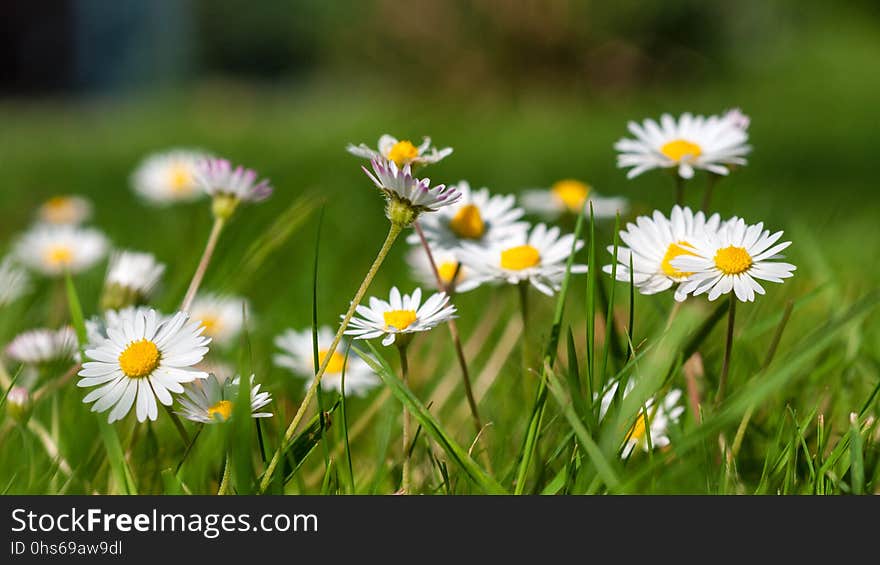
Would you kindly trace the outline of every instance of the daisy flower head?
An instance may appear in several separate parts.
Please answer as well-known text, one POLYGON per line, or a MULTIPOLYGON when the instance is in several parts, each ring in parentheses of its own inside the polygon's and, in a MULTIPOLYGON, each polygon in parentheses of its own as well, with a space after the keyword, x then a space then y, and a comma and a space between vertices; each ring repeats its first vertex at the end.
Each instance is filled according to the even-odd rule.
POLYGON ((121 250, 113 253, 110 259, 101 300, 102 310, 118 309, 128 306, 147 302, 166 268, 164 264, 158 262, 152 254, 127 250, 121 250))
POLYGON ((452 285, 454 278, 454 288, 457 293, 466 292, 479 286, 479 281, 472 277, 469 269, 460 263, 455 252, 434 247, 429 244, 438 274, 445 288, 437 288, 437 279, 425 249, 421 246, 411 248, 407 254, 406 259, 411 268, 414 278, 425 285, 438 290, 444 290, 452 285))
MULTIPOLYGON (((639 216, 634 223, 628 223, 626 230, 619 231, 622 244, 617 249, 616 280, 627 283, 631 280, 641 294, 649 295, 665 291, 677 283, 676 299, 683 299, 685 295, 682 284, 687 281, 692 273, 680 270, 673 265, 673 259, 683 255, 694 255, 696 241, 718 230, 721 223, 719 214, 714 214, 707 219, 701 210, 695 213, 689 208, 676 205, 672 209, 669 219, 656 209, 651 216, 639 216), (630 275, 630 261, 632 261, 633 271, 630 275)), ((614 267, 606 264, 602 271, 612 275, 614 267)), ((609 246, 608 251, 613 255, 615 247, 609 246)))
POLYGON ((378 150, 373 149, 362 143, 357 146, 349 144, 346 150, 353 155, 371 160, 380 159, 394 162, 400 168, 406 165, 416 167, 436 163, 453 153, 453 149, 449 147, 438 149, 431 145, 430 137, 424 137, 422 143, 418 146, 407 140, 400 140, 388 134, 383 134, 378 141, 378 150))
POLYGON ((203 194, 195 180, 195 172, 198 164, 209 156, 205 153, 197 150, 183 149, 174 149, 167 151, 150 155, 143 159, 130 178, 130 183, 134 191, 147 202, 156 205, 167 205, 179 202, 188 202, 200 198, 203 194))
POLYGON ((190 320, 186 313, 179 312, 164 321, 154 309, 134 308, 121 311, 111 320, 107 320, 106 330, 108 337, 84 353, 92 361, 84 362, 77 387, 96 387, 83 398, 83 403, 93 403, 92 412, 110 411, 108 421, 112 423, 125 417, 134 405, 138 421, 156 420, 158 413, 156 400, 167 406, 172 404, 172 393, 183 393, 183 384, 208 377, 207 373, 191 369, 200 362, 208 351, 209 338, 201 335, 203 330, 198 321, 190 320))
POLYGON ((232 215, 240 202, 259 202, 268 198, 274 191, 267 178, 260 180, 256 171, 239 166, 233 167, 229 160, 217 158, 208 158, 199 162, 194 172, 194 177, 197 184, 202 190, 213 198, 213 212, 215 217, 227 219, 232 215))
POLYGON ((75 274, 90 268, 105 256, 108 248, 108 240, 101 232, 95 229, 63 225, 43 225, 36 226, 22 236, 15 246, 15 253, 19 261, 24 265, 47 276, 53 277, 62 276, 66 271, 75 274))
POLYGON ((641 125, 630 121, 627 127, 636 139, 622 138, 614 146, 618 153, 618 168, 630 168, 626 178, 633 178, 648 170, 656 168, 674 168, 680 177, 686 179, 693 177, 695 169, 701 169, 720 175, 728 175, 730 165, 746 165, 745 157, 752 148, 747 144, 748 135, 737 115, 711 116, 707 117, 685 113, 676 121, 670 114, 663 114, 659 123, 651 119, 645 119, 641 125))
POLYGON ((208 293, 196 296, 189 310, 191 319, 198 321, 203 327, 205 335, 211 338, 215 345, 229 345, 240 333, 244 324, 244 309, 248 309, 248 301, 242 297, 221 295, 208 293))
MULTIPOLYGON (((576 242, 573 234, 560 235, 559 227, 547 228, 546 224, 538 224, 528 233, 524 233, 503 242, 499 242, 487 248, 472 246, 463 247, 460 256, 464 265, 478 282, 519 284, 527 281, 542 293, 552 296, 559 288, 565 273, 566 263, 572 252, 582 249, 584 243, 581 239, 576 242)), ((571 273, 583 273, 587 271, 587 265, 572 264, 571 273)))
MULTIPOLYGON (((347 361, 344 353, 346 345, 344 342, 341 347, 333 352, 320 384, 324 390, 342 392, 342 379, 344 370, 345 393, 363 396, 381 382, 370 367, 357 354, 349 354, 347 361)), ((311 328, 301 331, 289 329, 275 338, 275 345, 282 351, 274 356, 275 365, 290 370, 297 375, 309 378, 306 385, 306 391, 311 386, 315 373, 312 334, 311 328)), ((318 328, 318 351, 319 365, 326 359, 329 347, 334 337, 334 333, 328 326, 318 328)))
POLYGON ((392 287, 389 302, 372 296, 369 301, 369 306, 359 305, 356 311, 361 317, 353 317, 345 334, 351 335, 356 339, 370 339, 382 336, 382 345, 387 346, 393 344, 397 338, 405 343, 413 333, 427 331, 455 316, 456 310, 455 306, 449 303, 449 297, 443 292, 434 293, 423 304, 421 303, 422 293, 420 288, 416 288, 411 295, 402 295, 396 287, 392 287))
MULTIPOLYGON (((207 378, 189 382, 184 385, 184 395, 179 396, 178 400, 181 408, 176 413, 191 421, 209 424, 220 423, 228 421, 232 415, 240 386, 240 376, 222 381, 211 373, 207 378)), ((251 390, 250 394, 251 418, 267 418, 272 416, 272 412, 259 411, 271 402, 271 394, 265 391, 261 392, 261 385, 253 383, 255 375, 251 375, 250 380, 251 390)))
MULTIPOLYGON (((461 181, 456 185, 451 186, 461 195, 457 201, 440 209, 434 214, 427 215, 420 222, 426 238, 433 246, 445 249, 456 249, 464 240, 486 246, 492 243, 526 231, 528 226, 526 222, 518 221, 524 214, 524 210, 515 206, 515 197, 511 195, 491 195, 486 187, 473 191, 467 181, 461 181)), ((417 234, 410 234, 407 241, 415 245, 421 242, 417 234)))
POLYGON ((526 210, 547 219, 554 219, 564 214, 589 214, 592 203, 594 217, 598 219, 615 217, 618 212, 622 214, 626 213, 629 207, 627 199, 620 197, 605 197, 596 193, 590 185, 575 179, 563 179, 556 182, 549 188, 527 189, 521 194, 521 202, 526 210))
POLYGON ((5 351, 8 358, 23 364, 34 365, 40 365, 58 361, 73 360, 77 357, 78 341, 75 333, 71 327, 64 327, 57 330, 43 328, 27 331, 16 336, 7 346, 5 351))
MULTIPOLYGON (((670 440, 667 434, 670 426, 678 422, 685 409, 679 403, 682 396, 682 391, 678 389, 671 389, 658 405, 653 397, 646 402, 644 407, 640 410, 626 436, 621 455, 624 459, 628 458, 636 446, 648 453, 650 437, 650 447, 657 448, 662 448, 670 445, 670 440)), ((600 420, 604 418, 610 407, 618 388, 618 382, 613 382, 606 390, 602 397, 600 407, 600 420)), ((624 390, 624 397, 630 393, 634 387, 634 382, 630 380, 624 390)))
POLYGON ((38 210, 37 216, 39 221, 46 224, 65 225, 78 225, 84 222, 90 218, 92 213, 92 204, 84 197, 72 195, 54 196, 43 203, 38 210))
POLYGON ((30 290, 30 280, 27 272, 17 266, 11 257, 6 257, 0 263, 0 307, 10 304, 20 298, 30 290))
POLYGON ((371 162, 372 172, 365 167, 361 168, 386 197, 386 215, 393 224, 407 228, 423 212, 436 210, 453 204, 459 200, 461 194, 453 187, 447 187, 443 184, 431 187, 429 178, 419 179, 414 177, 410 165, 398 167, 395 162, 374 158, 371 162))
POLYGON ((783 257, 779 253, 791 245, 790 241, 778 243, 784 232, 779 231, 772 234, 764 229, 763 222, 749 226, 739 217, 724 223, 718 231, 705 233, 704 237, 695 239, 690 253, 680 255, 671 260, 671 265, 676 269, 690 273, 687 281, 682 286, 676 296, 676 300, 683 300, 687 294, 699 295, 707 292, 710 302, 732 291, 741 302, 754 301, 756 294, 765 294, 765 289, 756 281, 761 280, 780 283, 794 275, 795 265, 775 260, 783 257))

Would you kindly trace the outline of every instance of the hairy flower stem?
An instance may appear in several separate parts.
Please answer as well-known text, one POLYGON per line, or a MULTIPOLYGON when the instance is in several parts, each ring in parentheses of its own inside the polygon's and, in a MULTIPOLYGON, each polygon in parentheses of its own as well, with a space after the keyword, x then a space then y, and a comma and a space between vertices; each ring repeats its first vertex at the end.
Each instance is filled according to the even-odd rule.
POLYGON ((224 465, 224 470, 220 485, 218 490, 217 495, 224 495, 228 494, 228 490, 231 471, 230 459, 227 453, 224 465))
POLYGON ((520 342, 521 346, 522 364, 522 382, 524 394, 527 400, 531 392, 527 377, 531 358, 531 354, 528 340, 529 321, 528 304, 528 295, 529 281, 520 281, 518 285, 518 290, 521 309, 522 325, 522 332, 520 342))
POLYGON ((225 223, 225 219, 221 217, 216 217, 202 256, 183 300, 181 307, 181 311, 188 312, 203 279, 214 252, 221 233, 225 223))
POLYGON ((684 180, 681 176, 676 173, 675 175, 676 191, 676 203, 680 206, 684 206, 684 190, 685 184, 684 180))
POLYGON ((723 399, 726 387, 730 364, 733 342, 733 338, 735 319, 735 309, 737 300, 735 293, 730 292, 730 305, 728 313, 728 320, 727 333, 724 358, 721 373, 719 379, 719 385, 715 400, 716 405, 720 404, 723 399))
MULTIPOLYGON (((402 416, 403 418, 403 454, 402 473, 401 492, 404 494, 412 494, 412 488, 410 459, 411 425, 411 415, 404 404, 402 416)), ((408 374, 407 343, 402 343, 398 345, 398 351, 400 356, 401 370, 401 379, 404 385, 408 387, 408 374)))
POLYGON ((721 177, 721 176, 714 173, 709 173, 707 184, 704 195, 701 208, 704 213, 708 215, 708 211, 713 193, 713 190, 716 184, 721 177))
POLYGON ((287 429, 282 441, 276 450, 265 471, 260 484, 259 492, 263 493, 268 488, 283 452, 293 436, 316 392, 322 378, 341 340, 343 334, 372 281, 395 241, 401 232, 404 226, 392 223, 387 236, 377 256, 365 277, 349 307, 329 348, 324 356, 320 367, 294 417, 287 429))

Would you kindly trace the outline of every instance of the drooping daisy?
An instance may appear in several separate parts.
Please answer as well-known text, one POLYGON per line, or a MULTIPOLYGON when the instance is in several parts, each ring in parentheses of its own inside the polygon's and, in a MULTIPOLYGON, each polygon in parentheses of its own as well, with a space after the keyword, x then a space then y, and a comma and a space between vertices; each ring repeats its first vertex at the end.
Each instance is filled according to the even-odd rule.
MULTIPOLYGON (((206 378, 186 383, 183 388, 185 394, 177 398, 182 409, 175 412, 191 421, 209 424, 225 422, 231 417, 239 390, 240 384, 240 376, 222 382, 213 373, 206 378)), ((250 395, 251 413, 252 418, 267 418, 272 416, 272 412, 260 412, 260 410, 271 402, 271 394, 267 392, 260 392, 261 384, 253 384, 254 376, 250 375, 250 383, 252 387, 250 395)))
MULTIPOLYGON (((321 382, 322 389, 341 392, 343 369, 345 373, 345 393, 362 396, 379 384, 380 380, 363 360, 354 353, 349 354, 347 361, 344 353, 345 343, 333 353, 321 382)), ((311 386, 315 372, 313 352, 312 331, 308 329, 299 332, 290 329, 275 338, 275 345, 283 351, 273 357, 275 365, 291 370, 295 374, 308 378, 306 390, 311 386)), ((333 340, 335 334, 328 326, 318 328, 319 363, 323 363, 328 353, 327 349, 333 340)))
POLYGON ((177 202, 192 201, 204 195, 195 182, 195 171, 198 163, 209 157, 202 151, 183 149, 174 149, 169 151, 150 155, 143 160, 132 175, 130 180, 132 187, 136 193, 150 203, 158 205, 167 205, 177 202))
POLYGON ((234 168, 228 159, 211 158, 201 161, 198 165, 194 173, 195 180, 202 190, 213 198, 213 209, 215 216, 229 218, 241 202, 259 202, 268 198, 274 190, 267 179, 259 180, 256 171, 239 166, 234 168))
POLYGON ((89 268, 99 261, 107 252, 108 240, 100 231, 89 228, 80 228, 72 226, 37 225, 22 236, 15 246, 15 254, 22 264, 47 276, 62 276, 66 270, 72 274, 78 273, 89 268))
POLYGON ((40 207, 37 215, 40 222, 59 225, 78 225, 89 219, 92 213, 92 205, 88 200, 80 196, 69 195, 67 196, 56 196, 44 202, 40 207))
POLYGON ((754 301, 755 294, 766 294, 756 279, 780 283, 792 276, 796 268, 793 264, 773 260, 783 257, 778 254, 790 245, 790 241, 777 243, 783 234, 782 230, 771 235, 770 230, 764 230, 762 222, 749 226, 739 217, 725 223, 717 232, 706 232, 703 237, 694 240, 691 253, 679 255, 670 262, 674 268, 691 273, 680 289, 681 297, 676 296, 676 300, 683 300, 687 294, 699 295, 707 292, 710 301, 732 291, 740 301, 754 301))
POLYGON ((227 296, 207 293, 197 295, 189 310, 191 319, 200 322, 204 329, 204 334, 212 338, 215 345, 228 346, 240 333, 244 324, 244 309, 249 307, 247 300, 241 297, 233 296, 227 296))
MULTIPOLYGON (((467 181, 462 181, 451 187, 459 192, 461 196, 456 202, 442 208, 435 213, 425 216, 420 222, 426 238, 432 245, 444 249, 454 249, 460 246, 463 240, 486 246, 493 242, 500 241, 527 230, 528 224, 519 220, 524 214, 524 210, 515 206, 515 197, 511 195, 490 195, 488 187, 473 191, 467 181)), ((417 234, 410 234, 407 241, 413 244, 421 243, 417 234)))
POLYGON ((418 281, 437 290, 445 290, 455 277, 455 293, 466 292, 478 287, 480 282, 471 276, 468 268, 459 263, 455 252, 441 249, 431 246, 431 252, 444 288, 437 288, 437 280, 425 250, 421 245, 409 250, 406 259, 412 270, 414 278, 418 281))
POLYGON ((410 164, 400 168, 392 161, 373 159, 371 163, 372 173, 365 167, 361 167, 367 175, 384 194, 387 202, 386 215, 393 223, 408 227, 423 212, 436 210, 453 204, 460 199, 460 193, 453 187, 447 187, 441 184, 431 188, 429 178, 420 179, 413 177, 410 164))
MULTIPOLYGON (((629 263, 632 258, 633 270, 632 281, 641 294, 649 295, 661 292, 677 284, 676 299, 683 299, 682 285, 691 274, 673 267, 672 260, 682 255, 693 255, 697 240, 717 231, 721 223, 719 214, 714 214, 707 219, 701 211, 693 213, 690 208, 675 205, 668 219, 659 211, 654 211, 652 217, 639 216, 634 223, 627 223, 627 229, 619 231, 622 244, 618 246, 616 276, 618 281, 630 283, 629 263)), ((612 275, 613 265, 605 265, 603 271, 612 275)), ((614 253, 614 246, 608 246, 609 253, 614 253)))
POLYGON ((421 288, 416 288, 411 295, 401 295, 397 287, 392 287, 390 294, 390 301, 385 301, 371 296, 369 306, 359 305, 356 312, 362 317, 353 317, 345 334, 354 336, 355 339, 370 339, 383 336, 382 344, 386 346, 393 344, 397 336, 415 333, 429 330, 453 317, 456 312, 455 306, 449 303, 449 297, 443 292, 435 293, 421 305, 421 288))
POLYGON ((25 364, 36 365, 65 360, 72 360, 77 356, 78 341, 75 333, 71 327, 64 327, 58 330, 54 330, 42 328, 24 332, 15 337, 6 347, 6 354, 9 359, 25 364))
POLYGON ((6 257, 0 263, 0 307, 10 304, 24 295, 30 288, 30 281, 27 272, 17 266, 11 257, 6 257))
POLYGON ((746 165, 745 157, 752 148, 747 144, 748 136, 740 121, 727 116, 694 116, 686 112, 676 121, 670 114, 662 114, 659 124, 651 119, 645 119, 641 125, 631 121, 627 126, 636 139, 622 138, 614 146, 620 153, 618 157, 618 168, 632 167, 626 177, 633 178, 645 171, 655 168, 676 168, 679 176, 688 179, 694 175, 694 169, 702 169, 721 175, 727 175, 729 171, 727 165, 746 165))
POLYGON ((529 189, 522 192, 521 199, 524 208, 528 211, 548 219, 554 219, 565 213, 572 214, 589 213, 591 203, 595 219, 614 218, 618 212, 622 214, 626 213, 629 207, 627 199, 620 197, 604 197, 595 192, 590 185, 575 179, 562 179, 553 184, 549 189, 529 189))
POLYGON ((386 134, 381 136, 378 142, 378 151, 373 149, 362 143, 357 146, 349 144, 346 151, 356 156, 372 160, 381 159, 394 162, 397 166, 402 168, 406 165, 418 166, 432 164, 438 162, 453 152, 451 147, 444 148, 439 150, 431 145, 430 137, 424 137, 421 145, 417 146, 407 140, 399 140, 390 135, 386 134))
POLYGON ((152 254, 125 250, 114 252, 110 259, 102 297, 102 309, 117 309, 127 306, 147 302, 165 269, 165 265, 158 262, 152 254))
POLYGON ((191 320, 185 312, 179 312, 169 319, 163 321, 155 310, 131 308, 120 312, 112 322, 108 320, 106 328, 108 337, 97 346, 86 351, 86 357, 92 360, 83 364, 77 385, 81 387, 96 387, 85 396, 83 403, 93 402, 92 412, 104 412, 110 408, 109 423, 124 418, 134 403, 138 421, 155 420, 158 414, 156 399, 168 407, 173 403, 171 393, 183 393, 183 384, 208 377, 207 373, 193 370, 192 366, 200 362, 208 350, 209 338, 201 335, 203 330, 199 322, 191 320))
MULTIPOLYGON (((626 436, 621 455, 624 459, 628 458, 635 447, 639 447, 647 453, 649 449, 648 437, 652 448, 662 448, 669 445, 670 440, 667 434, 670 425, 678 422, 685 409, 679 402, 682 396, 682 391, 678 389, 671 389, 660 404, 655 406, 655 398, 649 398, 643 409, 639 411, 626 436), (649 426, 646 426, 645 417, 646 413, 649 426)), ((618 387, 618 382, 614 382, 606 390, 602 397, 600 407, 600 420, 604 418, 613 400, 618 387)), ((624 397, 630 393, 634 387, 633 381, 629 381, 625 388, 624 397)))
MULTIPOLYGON (((460 253, 461 260, 479 282, 518 284, 522 281, 528 281, 541 292, 551 296, 558 290, 564 276, 566 263, 574 246, 575 252, 583 247, 583 240, 576 241, 573 234, 560 235, 559 227, 547 228, 546 224, 537 224, 528 234, 524 233, 506 241, 495 244, 487 248, 472 246, 463 247, 460 253)), ((584 273, 587 269, 586 265, 572 264, 571 273, 584 273)))

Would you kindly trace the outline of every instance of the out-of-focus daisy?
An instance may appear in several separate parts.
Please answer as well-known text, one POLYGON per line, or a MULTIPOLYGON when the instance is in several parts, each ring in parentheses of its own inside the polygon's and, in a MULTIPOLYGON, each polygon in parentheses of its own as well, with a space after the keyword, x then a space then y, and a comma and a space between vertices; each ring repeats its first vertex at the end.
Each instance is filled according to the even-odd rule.
POLYGON ((154 309, 128 309, 121 312, 106 328, 108 337, 97 346, 86 351, 86 357, 92 360, 83 364, 77 385, 81 387, 96 387, 83 398, 84 403, 94 402, 92 411, 101 413, 111 408, 108 421, 112 423, 125 417, 134 404, 138 421, 155 420, 158 414, 156 399, 168 407, 173 403, 171 393, 183 393, 182 384, 206 378, 209 374, 192 369, 193 365, 199 363, 208 351, 209 338, 201 335, 203 329, 197 321, 190 320, 185 312, 180 312, 163 321, 154 309))
POLYGON ((148 202, 159 205, 165 205, 177 202, 196 200, 203 195, 195 180, 195 171, 198 163, 209 157, 207 154, 196 150, 175 149, 169 151, 150 155, 143 160, 132 175, 130 180, 133 190, 148 202))
POLYGON ((17 300, 25 294, 30 288, 30 280, 27 272, 17 266, 11 257, 6 257, 0 263, 0 307, 7 305, 17 300))
MULTIPOLYGON (((136 316, 146 316, 152 309, 151 307, 142 305, 138 306, 131 305, 117 310, 112 309, 104 311, 101 316, 94 316, 85 321, 87 340, 86 349, 92 349, 96 348, 102 344, 104 340, 108 339, 108 326, 117 326, 122 324, 122 320, 132 318, 136 316)), ((173 316, 164 315, 159 313, 159 322, 163 323, 170 320, 173 316)))
MULTIPOLYGON (((647 452, 649 448, 648 437, 652 448, 662 448, 669 445, 670 440, 667 435, 670 425, 678 422, 685 409, 679 403, 682 396, 681 390, 672 389, 665 396, 660 404, 656 404, 653 397, 646 402, 645 406, 638 414, 627 434, 621 455, 624 459, 629 457, 634 448, 638 447, 647 452), (646 413, 648 426, 646 426, 646 413)), ((604 418, 613 400, 618 388, 618 382, 614 382, 606 390, 602 397, 600 407, 600 420, 604 418)), ((625 389, 624 397, 629 394, 634 387, 633 381, 629 381, 625 389)))
POLYGON ((55 196, 44 202, 40 207, 37 215, 40 222, 59 225, 77 225, 82 223, 89 219, 92 213, 92 205, 88 200, 80 196, 70 195, 63 196, 55 196))
MULTIPOLYGON (((565 274, 565 264, 573 249, 577 251, 583 247, 583 240, 576 241, 573 234, 561 235, 558 227, 549 228, 544 224, 538 224, 527 234, 521 234, 504 242, 498 243, 486 248, 471 246, 464 247, 459 254, 461 259, 474 278, 480 282, 488 282, 516 284, 526 280, 542 293, 552 296, 559 287, 565 274)), ((571 273, 584 273, 587 269, 586 265, 572 264, 571 273)))
POLYGON ((200 162, 194 173, 195 180, 202 190, 213 198, 213 210, 216 217, 228 218, 235 210, 240 202, 258 202, 267 199, 272 193, 273 189, 267 178, 260 180, 256 171, 239 166, 234 168, 228 159, 211 158, 200 162))
MULTIPOLYGON (((344 353, 345 347, 343 343, 342 351, 338 350, 333 353, 321 382, 322 389, 341 392, 343 369, 345 373, 345 393, 362 396, 380 383, 379 379, 364 361, 354 353, 349 354, 347 361, 344 353)), ((300 332, 290 329, 275 338, 275 345, 283 351, 273 357, 275 365, 288 369, 298 375, 308 378, 306 389, 310 388, 315 373, 312 336, 311 328, 300 332)), ((329 346, 334 337, 334 333, 328 326, 318 328, 319 365, 327 356, 329 346)))
MULTIPOLYGON (((208 424, 219 423, 229 420, 233 412, 240 385, 240 377, 222 382, 215 375, 211 374, 206 378, 184 384, 184 395, 177 397, 182 409, 175 412, 189 420, 208 424)), ((272 416, 272 412, 259 412, 272 401, 270 393, 260 390, 261 384, 253 384, 254 376, 250 375, 250 383, 252 387, 250 395, 251 413, 252 418, 267 418, 272 416)))
POLYGON ((418 166, 436 163, 452 153, 453 149, 449 147, 441 149, 432 146, 430 137, 424 137, 422 143, 418 146, 407 140, 400 140, 390 135, 386 134, 381 136, 378 142, 378 151, 373 149, 362 143, 356 146, 350 143, 347 147, 347 151, 356 156, 372 160, 380 158, 389 161, 393 161, 399 168, 408 165, 418 166))
POLYGON ((386 215, 393 223, 403 226, 409 226, 422 212, 435 211, 440 208, 454 204, 460 199, 460 194, 454 187, 442 185, 431 187, 429 178, 419 179, 414 177, 410 165, 404 165, 401 169, 393 162, 374 158, 371 162, 373 173, 365 167, 361 167, 367 175, 384 194, 387 202, 386 215))
POLYGON ((411 249, 407 254, 406 259, 412 269, 414 278, 420 282, 438 290, 445 290, 452 282, 455 277, 455 293, 467 292, 479 286, 480 281, 470 276, 469 269, 459 263, 455 252, 441 249, 431 246, 431 252, 444 288, 437 288, 437 281, 426 252, 422 245, 411 249))
POLYGON ((108 240, 99 230, 69 226, 37 225, 22 236, 15 246, 15 253, 19 261, 26 266, 47 276, 61 276, 66 271, 74 274, 90 268, 107 254, 108 240))
MULTIPOLYGON (((695 242, 706 234, 716 232, 721 224, 719 214, 714 214, 706 220, 703 212, 693 213, 690 208, 675 205, 668 220, 661 212, 654 210, 652 217, 642 216, 637 218, 635 224, 628 222, 626 230, 621 230, 620 235, 623 245, 618 246, 616 275, 618 281, 630 282, 629 264, 631 259, 633 266, 632 281, 641 294, 649 295, 664 291, 676 284, 685 282, 692 273, 679 270, 672 263, 673 259, 682 255, 693 255, 695 242)), ((683 286, 679 284, 676 294, 677 299, 683 299, 685 295, 682 291, 683 286)), ((604 265, 603 271, 612 275, 613 265, 604 265)), ((614 247, 609 245, 608 252, 614 254, 614 247)))
POLYGON ((622 138, 614 146, 620 153, 618 157, 618 168, 632 167, 626 177, 632 178, 648 170, 656 168, 676 168, 679 176, 688 179, 694 175, 694 169, 702 169, 721 175, 728 175, 728 165, 746 165, 745 157, 752 148, 747 144, 748 134, 735 115, 713 116, 707 117, 685 113, 677 121, 669 114, 662 114, 659 124, 651 119, 645 119, 641 125, 629 121, 628 128, 637 139, 622 138))
MULTIPOLYGON (((454 203, 439 209, 436 213, 425 216, 420 222, 426 238, 434 246, 444 249, 455 249, 464 241, 485 245, 500 241, 527 230, 528 224, 519 220, 524 214, 524 210, 515 206, 515 197, 511 195, 490 195, 488 187, 473 191, 467 181, 461 181, 456 185, 451 185, 462 196, 454 203)), ((411 234, 406 241, 417 245, 420 241, 418 234, 411 234)))
POLYGON ((590 185, 575 179, 563 179, 556 182, 549 188, 523 190, 520 198, 524 208, 531 213, 539 215, 547 219, 554 219, 565 213, 574 214, 589 213, 591 203, 594 217, 598 219, 615 217, 618 212, 624 215, 628 210, 628 200, 622 197, 604 197, 595 192, 590 185))
POLYGON ((739 108, 733 108, 727 111, 726 111, 723 117, 730 122, 733 126, 743 130, 747 130, 750 124, 750 117, 742 112, 739 108))
POLYGON ((420 288, 416 288, 411 295, 402 295, 397 288, 393 287, 390 293, 390 301, 385 301, 371 296, 369 306, 359 305, 356 311, 361 317, 353 317, 345 334, 352 335, 356 339, 370 339, 383 336, 382 344, 386 346, 393 344, 397 337, 418 332, 427 331, 453 317, 456 312, 455 306, 449 303, 449 298, 444 292, 434 293, 422 305, 421 301, 422 293, 420 288))
POLYGON ((705 232, 704 237, 693 240, 691 253, 679 255, 671 261, 672 268, 691 273, 675 298, 682 301, 687 294, 699 295, 707 292, 710 301, 732 291, 740 301, 754 301, 755 293, 764 295, 765 291, 756 279, 779 283, 792 276, 796 267, 789 263, 773 261, 782 257, 779 253, 790 245, 790 241, 777 243, 783 234, 782 230, 771 235, 769 230, 763 230, 763 222, 748 226, 740 217, 727 222, 716 232, 705 232))
POLYGON ((244 323, 244 317, 243 309, 248 307, 248 301, 241 297, 220 295, 207 293, 198 295, 193 302, 189 311, 192 319, 201 323, 205 335, 211 337, 215 345, 229 345, 241 331, 244 323))
POLYGON ((76 335, 72 328, 64 327, 58 330, 54 330, 42 328, 24 332, 15 337, 6 347, 6 353, 7 357, 17 362, 34 365, 66 360, 73 360, 77 354, 78 343, 76 335))
POLYGON ((101 302, 103 309, 116 309, 145 302, 149 299, 165 269, 165 265, 158 262, 152 254, 125 250, 112 253, 110 260, 101 302))

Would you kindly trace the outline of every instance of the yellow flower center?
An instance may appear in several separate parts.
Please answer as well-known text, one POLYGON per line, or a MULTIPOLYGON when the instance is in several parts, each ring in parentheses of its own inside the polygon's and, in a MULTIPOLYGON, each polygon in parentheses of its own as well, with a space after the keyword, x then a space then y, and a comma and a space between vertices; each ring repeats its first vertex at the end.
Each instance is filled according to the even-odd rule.
POLYGON ((169 174, 169 183, 172 193, 181 194, 191 192, 193 183, 191 174, 189 168, 183 165, 178 164, 171 167, 169 174))
POLYGON ((646 434, 645 416, 644 413, 640 412, 628 435, 628 439, 638 442, 641 442, 645 438, 646 434))
POLYGON ((554 195, 561 200, 568 210, 572 212, 578 213, 583 209, 591 188, 590 186, 580 181, 572 179, 565 179, 557 182, 552 185, 551 190, 554 195))
POLYGON ((701 156, 702 151, 700 146, 692 142, 682 139, 678 139, 666 143, 660 148, 661 153, 673 161, 680 162, 686 157, 690 157, 689 161, 701 156))
POLYGON ((45 252, 45 260, 50 266, 57 267, 69 265, 73 259, 73 251, 69 246, 63 245, 53 245, 45 252))
POLYGON ((400 168, 409 163, 410 163, 420 155, 417 147, 407 140, 403 140, 397 142, 390 150, 387 157, 389 160, 394 161, 400 168))
MULTIPOLYGON (((345 366, 345 356, 335 350, 332 355, 325 371, 332 374, 338 373, 342 373, 345 366)), ((328 350, 320 350, 319 355, 320 363, 323 364, 327 356, 328 350)))
POLYGON ((130 343, 124 351, 119 355, 118 360, 121 368, 125 375, 131 378, 141 378, 149 375, 158 367, 161 355, 157 347, 153 342, 146 339, 142 339, 130 343))
POLYGON ((664 274, 673 279, 684 279, 692 275, 692 272, 684 272, 677 269, 670 262, 675 258, 682 255, 688 255, 695 256, 696 254, 691 251, 693 247, 685 241, 679 241, 670 244, 661 262, 661 268, 664 274))
POLYGON ((501 254, 501 267, 505 269, 514 270, 523 270, 537 265, 540 261, 540 253, 535 247, 526 244, 506 249, 501 254))
POLYGON ((415 311, 411 310, 393 310, 384 312, 383 316, 385 322, 386 328, 393 327, 399 330, 404 330, 417 319, 417 315, 415 311))
POLYGON ((742 273, 746 271, 751 267, 753 262, 751 257, 747 251, 741 247, 730 246, 717 251, 714 260, 716 267, 727 275, 734 275, 742 273))
POLYGON ((203 316, 201 319, 201 324, 204 329, 204 334, 210 337, 216 337, 222 325, 219 318, 216 316, 212 316, 203 316))
POLYGON ((437 266, 438 273, 442 281, 446 284, 451 283, 457 269, 459 272, 459 276, 455 278, 461 278, 461 269, 458 268, 458 263, 451 261, 447 261, 437 266))
POLYGON ((42 207, 41 214, 43 219, 50 223, 66 223, 76 219, 76 211, 71 198, 63 196, 55 196, 46 201, 42 207))
POLYGON ((233 406, 232 402, 228 400, 221 400, 207 410, 208 418, 215 419, 218 415, 224 421, 228 420, 231 415, 233 406))
POLYGON ((485 234, 485 224, 481 216, 479 208, 472 204, 467 204, 459 209, 459 210, 450 221, 449 226, 452 231, 459 237, 465 239, 479 239, 485 234))

